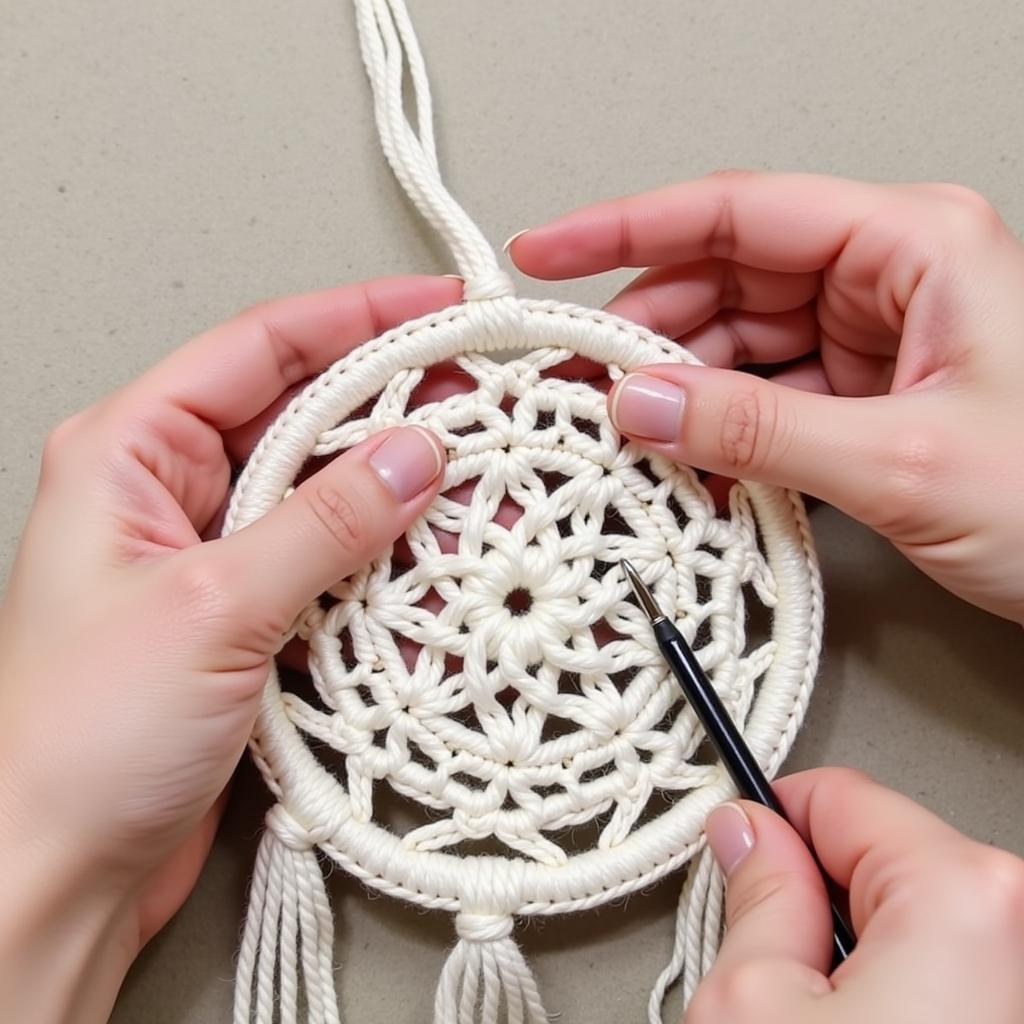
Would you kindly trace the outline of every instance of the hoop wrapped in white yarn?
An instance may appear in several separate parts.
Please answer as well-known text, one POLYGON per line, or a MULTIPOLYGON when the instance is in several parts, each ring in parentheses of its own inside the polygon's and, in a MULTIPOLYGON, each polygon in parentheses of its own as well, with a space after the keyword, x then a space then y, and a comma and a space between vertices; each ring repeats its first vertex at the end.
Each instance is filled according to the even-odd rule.
MULTIPOLYGON (((589 909, 646 886, 701 852, 705 814, 732 791, 721 769, 700 759, 701 732, 662 662, 617 563, 630 557, 677 620, 768 774, 776 772, 799 727, 811 690, 821 638, 822 598, 812 543, 798 495, 752 484, 733 487, 728 516, 720 517, 696 474, 622 442, 607 417, 603 382, 566 379, 565 363, 580 355, 606 368, 608 381, 650 362, 695 361, 681 347, 614 316, 570 305, 517 299, 489 244, 441 184, 432 143, 429 97, 422 59, 401 0, 356 0, 357 19, 384 148, 401 184, 449 244, 467 285, 463 304, 403 325, 347 355, 297 396, 262 439, 237 483, 225 530, 241 529, 285 499, 309 458, 338 453, 385 426, 417 422, 438 434, 449 453, 443 493, 393 551, 338 585, 297 620, 293 631, 308 642, 315 695, 285 692, 271 673, 252 740, 252 753, 276 799, 257 860, 238 968, 235 1022, 298 1021, 337 1021, 333 968, 333 928, 317 850, 374 889, 455 915, 459 940, 443 970, 434 1005, 438 1022, 542 1021, 544 1013, 536 984, 512 936, 514 917, 589 909), (430 368, 452 359, 468 387, 439 401, 420 402, 418 390, 430 368), (405 61, 417 93, 418 135, 404 118, 401 89, 405 61), (747 615, 759 605, 772 613, 767 636, 747 638, 747 615), (391 822, 381 788, 414 812, 412 824, 391 822), (501 363, 493 353, 527 352, 501 363)), ((707 852, 690 872, 681 898, 673 959, 655 983, 648 1015, 657 1022, 665 989, 682 973, 687 997, 714 957, 720 924, 721 882, 707 852)))

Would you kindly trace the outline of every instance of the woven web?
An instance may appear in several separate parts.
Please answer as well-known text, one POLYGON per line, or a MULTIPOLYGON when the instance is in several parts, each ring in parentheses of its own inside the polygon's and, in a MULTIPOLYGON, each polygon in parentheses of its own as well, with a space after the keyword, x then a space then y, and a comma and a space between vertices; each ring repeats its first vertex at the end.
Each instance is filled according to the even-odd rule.
POLYGON ((775 647, 769 640, 748 641, 747 619, 775 603, 775 587, 744 489, 735 485, 724 516, 695 473, 623 443, 606 418, 607 373, 565 351, 541 350, 504 364, 473 354, 440 371, 406 370, 341 425, 321 436, 316 456, 336 454, 383 427, 411 421, 439 434, 450 456, 443 493, 391 552, 332 589, 301 621, 315 693, 285 693, 286 713, 336 773, 355 819, 395 828, 411 850, 487 851, 558 865, 588 846, 613 847, 679 796, 718 777, 702 748, 703 734, 665 667, 618 564, 626 556, 640 569, 663 609, 675 618, 737 720, 743 722, 775 647), (396 795, 419 813, 395 827, 384 808, 396 795))

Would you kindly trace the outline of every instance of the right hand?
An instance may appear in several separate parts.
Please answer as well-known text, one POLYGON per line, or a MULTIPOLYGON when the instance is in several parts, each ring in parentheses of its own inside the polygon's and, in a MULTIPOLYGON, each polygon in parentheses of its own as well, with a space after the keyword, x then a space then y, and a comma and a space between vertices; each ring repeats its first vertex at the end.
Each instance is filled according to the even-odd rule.
POLYGON ((1024 1018, 1024 860, 971 840, 910 800, 846 769, 818 769, 778 780, 775 788, 798 832, 809 838, 828 874, 849 890, 852 918, 859 942, 854 952, 830 977, 831 925, 827 898, 819 870, 795 829, 766 808, 746 801, 717 808, 708 819, 708 839, 727 879, 727 929, 717 961, 691 1001, 685 1024, 963 1024, 1016 1024, 1024 1018))
POLYGON ((619 382, 608 400, 619 430, 641 445, 710 472, 799 489, 829 502, 885 535, 918 566, 951 591, 992 612, 1024 623, 1024 249, 985 201, 969 190, 952 185, 877 185, 816 176, 727 173, 585 208, 518 236, 509 251, 520 269, 539 278, 562 279, 628 266, 651 266, 609 305, 610 310, 682 342, 712 368, 675 364, 648 366, 619 382), (735 371, 739 365, 789 363, 773 380, 735 371))

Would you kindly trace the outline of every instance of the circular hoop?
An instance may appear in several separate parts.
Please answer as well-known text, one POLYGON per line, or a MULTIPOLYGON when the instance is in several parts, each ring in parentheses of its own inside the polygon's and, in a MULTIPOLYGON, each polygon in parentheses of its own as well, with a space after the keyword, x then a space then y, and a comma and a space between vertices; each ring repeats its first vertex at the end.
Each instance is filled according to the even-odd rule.
MULTIPOLYGON (((253 741, 254 758, 279 802, 271 816, 272 827, 291 846, 316 845, 357 878, 378 889, 428 907, 516 914, 549 913, 586 908, 646 886, 689 859, 701 847, 705 814, 733 791, 724 775, 691 792, 615 846, 576 854, 561 866, 492 857, 408 850, 394 833, 376 823, 355 821, 337 782, 312 753, 286 713, 276 669, 265 687, 253 741)), ((403 370, 425 368, 463 354, 528 349, 557 349, 606 365, 612 379, 643 365, 661 362, 699 362, 685 350, 639 326, 605 313, 560 303, 502 298, 461 304, 394 329, 341 358, 295 398, 263 437, 238 481, 224 529, 227 534, 254 522, 286 497, 306 459, 324 448, 326 435, 403 370)), ((800 496, 780 489, 745 483, 767 561, 774 574, 778 598, 772 625, 773 655, 745 723, 745 738, 768 773, 773 774, 789 749, 809 700, 820 647, 822 608, 820 579, 800 496)))

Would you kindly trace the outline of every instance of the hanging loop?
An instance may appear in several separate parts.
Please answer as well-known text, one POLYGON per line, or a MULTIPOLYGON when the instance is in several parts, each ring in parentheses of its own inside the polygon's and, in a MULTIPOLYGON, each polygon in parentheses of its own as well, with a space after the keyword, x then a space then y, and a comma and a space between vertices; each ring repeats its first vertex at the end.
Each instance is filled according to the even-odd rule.
POLYGON ((446 189, 440 175, 432 124, 432 103, 422 54, 403 0, 354 0, 362 56, 373 92, 376 123, 384 152, 398 181, 428 223, 439 233, 452 253, 466 287, 464 296, 468 301, 492 299, 515 295, 512 281, 500 267, 496 253, 477 226, 446 189), (412 85, 412 97, 416 112, 416 128, 410 123, 405 111, 404 78, 407 67, 412 85))

